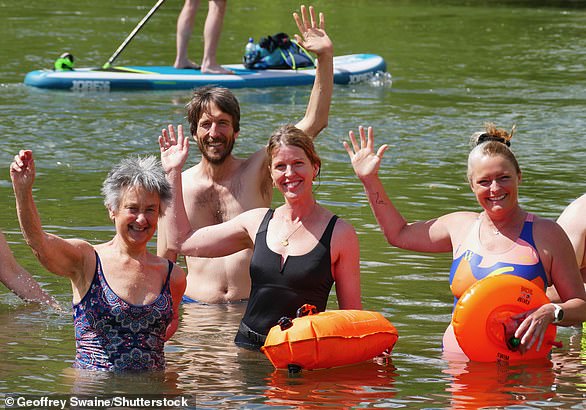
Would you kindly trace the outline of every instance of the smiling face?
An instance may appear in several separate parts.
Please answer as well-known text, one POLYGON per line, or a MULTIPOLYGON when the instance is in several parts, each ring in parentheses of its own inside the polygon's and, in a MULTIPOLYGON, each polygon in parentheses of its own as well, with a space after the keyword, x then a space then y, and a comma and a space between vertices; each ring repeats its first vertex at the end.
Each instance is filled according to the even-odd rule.
POLYGON ((310 160, 303 149, 296 146, 282 144, 275 148, 273 152, 270 166, 271 176, 275 185, 286 199, 292 199, 304 195, 312 195, 312 182, 315 178, 319 170, 318 164, 312 164, 310 160))
POLYGON ((208 108, 202 115, 198 121, 197 132, 194 137, 204 158, 213 164, 221 164, 231 154, 235 140, 238 134, 234 129, 232 116, 220 110, 216 104, 210 103, 208 108))
POLYGON ((478 202, 488 214, 497 214, 518 207, 518 187, 521 181, 521 175, 511 161, 500 155, 478 155, 470 164, 469 174, 470 184, 478 202))
POLYGON ((133 187, 125 190, 121 196, 120 204, 117 210, 109 210, 110 218, 114 221, 117 233, 126 243, 131 244, 145 246, 155 233, 160 212, 160 196, 155 192, 149 192, 143 188, 133 187))

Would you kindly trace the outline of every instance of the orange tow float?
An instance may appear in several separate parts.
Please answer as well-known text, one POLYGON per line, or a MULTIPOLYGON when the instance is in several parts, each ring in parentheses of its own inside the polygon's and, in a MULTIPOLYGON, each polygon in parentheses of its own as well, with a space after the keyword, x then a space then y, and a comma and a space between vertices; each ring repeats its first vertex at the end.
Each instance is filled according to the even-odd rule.
POLYGON ((292 371, 327 368, 353 364, 368 360, 386 351, 390 352, 398 338, 398 333, 395 327, 378 312, 358 310, 333 310, 317 313, 315 307, 311 305, 304 305, 298 312, 298 316, 307 314, 293 319, 283 318, 270 330, 264 345, 261 350, 277 369, 288 369, 292 371))
POLYGON ((538 352, 536 343, 527 351, 522 354, 518 349, 521 340, 514 337, 514 333, 520 323, 513 316, 539 307, 550 302, 543 290, 533 283, 521 277, 505 274, 489 276, 473 284, 461 297, 455 307, 452 321, 455 335, 459 345, 470 360, 474 361, 483 362, 532 360, 546 357, 550 352, 553 345, 558 345, 555 341, 557 327, 553 325, 548 325, 543 342, 538 352))

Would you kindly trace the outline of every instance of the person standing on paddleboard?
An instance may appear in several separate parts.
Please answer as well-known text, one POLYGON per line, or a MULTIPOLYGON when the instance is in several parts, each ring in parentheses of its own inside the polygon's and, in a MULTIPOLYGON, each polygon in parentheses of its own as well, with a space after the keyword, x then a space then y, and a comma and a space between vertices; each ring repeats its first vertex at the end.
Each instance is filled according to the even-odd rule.
POLYGON ((205 22, 203 34, 204 38, 204 47, 201 65, 195 63, 188 58, 188 47, 194 26, 196 14, 200 4, 200 0, 186 0, 177 20, 176 45, 176 58, 174 64, 174 68, 200 69, 202 73, 221 74, 233 74, 233 72, 224 68, 217 63, 217 58, 216 54, 220 39, 225 14, 227 6, 227 0, 208 0, 209 5, 208 12, 205 22))

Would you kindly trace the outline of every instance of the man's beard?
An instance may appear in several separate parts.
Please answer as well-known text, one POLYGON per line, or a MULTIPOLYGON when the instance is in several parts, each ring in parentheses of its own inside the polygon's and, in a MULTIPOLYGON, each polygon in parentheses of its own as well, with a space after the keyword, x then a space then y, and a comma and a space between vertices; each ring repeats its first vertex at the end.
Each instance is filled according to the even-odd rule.
POLYGON ((206 160, 212 164, 217 165, 222 164, 225 160, 231 153, 233 149, 234 143, 234 139, 230 142, 227 141, 225 145, 226 147, 225 151, 221 155, 217 156, 216 155, 212 156, 207 152, 206 146, 202 143, 200 139, 197 140, 198 147, 202 155, 206 160))

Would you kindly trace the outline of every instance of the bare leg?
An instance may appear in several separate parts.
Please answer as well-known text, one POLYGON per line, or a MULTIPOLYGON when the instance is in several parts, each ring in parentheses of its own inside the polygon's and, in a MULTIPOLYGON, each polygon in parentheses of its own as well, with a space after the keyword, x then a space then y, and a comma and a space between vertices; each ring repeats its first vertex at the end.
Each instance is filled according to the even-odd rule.
POLYGON ((177 20, 176 43, 177 52, 174 67, 179 68, 190 68, 199 69, 199 66, 188 58, 188 46, 194 27, 196 13, 200 4, 200 0, 186 0, 177 20))
POLYGON ((202 72, 208 73, 233 74, 233 72, 224 68, 217 63, 216 54, 222 29, 224 17, 227 5, 227 0, 209 0, 209 8, 205 23, 204 32, 204 52, 202 62, 202 72))

